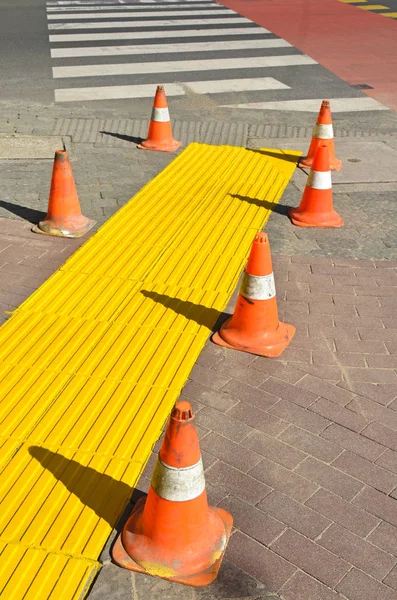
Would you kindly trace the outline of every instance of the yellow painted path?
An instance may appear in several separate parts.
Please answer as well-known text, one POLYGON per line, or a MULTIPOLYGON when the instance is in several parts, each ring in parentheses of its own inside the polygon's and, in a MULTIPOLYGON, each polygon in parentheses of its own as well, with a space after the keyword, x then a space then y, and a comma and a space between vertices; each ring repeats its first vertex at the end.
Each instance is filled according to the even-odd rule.
POLYGON ((66 600, 84 597, 100 565, 97 558, 128 500, 163 425, 217 319, 234 290, 256 232, 263 227, 292 174, 299 153, 210 146, 194 143, 123 207, 15 312, 0 329, 0 597, 9 600, 66 600))

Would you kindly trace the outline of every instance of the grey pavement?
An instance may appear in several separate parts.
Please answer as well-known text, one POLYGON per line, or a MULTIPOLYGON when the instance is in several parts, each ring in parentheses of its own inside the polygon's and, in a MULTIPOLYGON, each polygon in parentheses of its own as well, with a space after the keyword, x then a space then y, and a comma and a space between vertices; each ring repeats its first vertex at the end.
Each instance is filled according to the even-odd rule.
MULTIPOLYGON (((396 599, 397 532, 396 413, 397 384, 395 299, 397 261, 395 235, 397 182, 397 119, 393 111, 334 115, 337 155, 344 160, 343 170, 334 176, 334 205, 346 222, 341 230, 309 230, 292 227, 286 215, 286 206, 298 206, 307 174, 298 169, 266 227, 271 242, 280 317, 296 325, 298 333, 281 358, 273 361, 215 347, 208 341, 182 394, 196 409, 210 503, 230 509, 236 524, 218 579, 208 588, 193 589, 121 570, 110 562, 110 539, 102 555, 103 567, 89 593, 90 600, 124 599, 226 599, 339 600, 396 599)), ((69 151, 83 212, 101 224, 174 158, 172 154, 138 151, 136 141, 146 133, 147 120, 113 110, 9 105, 0 104, 0 134, 15 135, 8 159, 0 141, 0 303, 3 311, 12 311, 57 268, 84 240, 67 240, 35 235, 29 230, 46 212, 52 162, 48 154, 62 143, 69 151)), ((173 110, 174 135, 185 141, 307 149, 316 115, 306 113, 260 114, 241 111, 224 114, 173 110)), ((148 491, 157 445, 135 491, 131 491, 132 500, 148 491)), ((227 310, 232 311, 236 293, 227 310)))

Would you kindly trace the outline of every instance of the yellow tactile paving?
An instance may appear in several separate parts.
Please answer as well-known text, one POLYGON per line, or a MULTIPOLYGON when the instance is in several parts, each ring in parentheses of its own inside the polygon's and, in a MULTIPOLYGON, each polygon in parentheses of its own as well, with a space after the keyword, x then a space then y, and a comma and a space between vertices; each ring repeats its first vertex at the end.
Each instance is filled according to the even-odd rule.
POLYGON ((99 566, 98 558, 141 473, 151 449, 212 328, 227 303, 241 273, 255 233, 263 227, 294 170, 299 153, 191 144, 184 152, 122 208, 15 312, 0 329, 0 596, 12 600, 65 600, 83 598, 99 566))

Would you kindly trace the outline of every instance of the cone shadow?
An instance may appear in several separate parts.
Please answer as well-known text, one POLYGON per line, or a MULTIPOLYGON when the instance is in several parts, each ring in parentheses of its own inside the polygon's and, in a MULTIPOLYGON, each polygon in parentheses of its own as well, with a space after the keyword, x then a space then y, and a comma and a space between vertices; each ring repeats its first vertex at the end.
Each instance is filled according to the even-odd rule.
POLYGON ((231 315, 213 308, 209 308, 202 305, 193 303, 189 301, 179 299, 167 295, 145 290, 141 290, 141 292, 144 296, 162 304, 165 307, 170 309, 176 313, 185 316, 187 319, 195 321, 198 325, 207 327, 213 331, 217 330, 222 323, 231 315))
POLYGON ((257 149, 248 149, 249 151, 267 156, 288 162, 297 164, 301 156, 299 156, 292 154, 287 151, 281 149, 277 152, 269 150, 257 149))
POLYGON ((93 510, 98 517, 106 521, 110 526, 115 527, 125 506, 128 501, 135 502, 141 494, 133 488, 122 482, 116 480, 110 476, 99 472, 92 468, 81 464, 52 451, 38 446, 30 446, 28 452, 35 459, 59 481, 86 506, 93 510))
POLYGON ((41 221, 45 218, 47 213, 33 209, 21 206, 22 205, 15 204, 0 200, 0 206, 9 212, 33 224, 35 224, 41 221))
POLYGON ((248 203, 260 207, 265 208, 273 212, 287 216, 289 207, 288 206, 275 203, 265 200, 261 200, 259 199, 241 195, 237 194, 230 194, 231 197, 248 203))
POLYGON ((104 131, 100 131, 99 133, 113 137, 125 141, 136 144, 140 144, 144 139, 144 138, 126 135, 113 132, 104 131))

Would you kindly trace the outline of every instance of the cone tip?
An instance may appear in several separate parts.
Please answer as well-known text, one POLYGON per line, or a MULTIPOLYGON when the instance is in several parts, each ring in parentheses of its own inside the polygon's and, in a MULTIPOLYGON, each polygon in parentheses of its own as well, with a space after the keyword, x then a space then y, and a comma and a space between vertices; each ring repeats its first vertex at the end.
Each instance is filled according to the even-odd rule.
POLYGON ((328 100, 323 100, 322 103, 321 108, 330 108, 330 101, 328 100))
POLYGON ((268 243, 268 237, 266 233, 264 232, 258 232, 255 237, 254 242, 255 243, 264 244, 268 243))
POLYGON ((68 160, 68 154, 66 150, 62 149, 63 150, 56 150, 55 153, 55 161, 59 162, 63 162, 67 160, 68 160))
POLYGON ((184 400, 180 400, 176 402, 171 414, 171 416, 174 420, 183 421, 187 421, 193 419, 194 415, 192 407, 190 402, 184 400))

